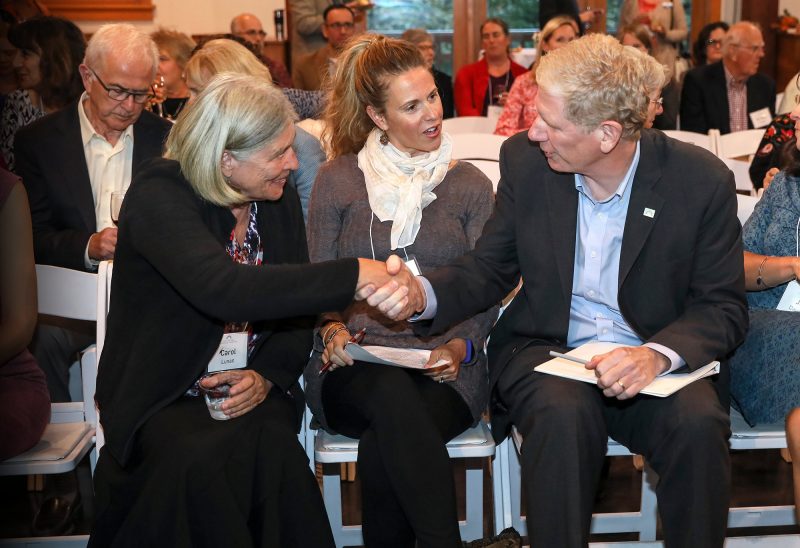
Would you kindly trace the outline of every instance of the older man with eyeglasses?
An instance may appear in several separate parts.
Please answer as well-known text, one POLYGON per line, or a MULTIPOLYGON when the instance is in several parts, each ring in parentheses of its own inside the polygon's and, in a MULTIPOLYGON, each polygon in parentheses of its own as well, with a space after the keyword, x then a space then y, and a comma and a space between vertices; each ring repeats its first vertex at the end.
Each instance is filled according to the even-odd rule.
POLYGON ((282 88, 295 88, 294 84, 286 66, 281 60, 274 59, 266 55, 264 51, 267 34, 263 29, 260 19, 252 13, 241 13, 232 19, 230 25, 230 31, 232 35, 243 40, 245 44, 259 59, 269 69, 273 82, 282 88))
POLYGON ((723 134, 767 126, 774 117, 776 89, 774 80, 758 72, 760 61, 764 56, 764 39, 761 31, 754 23, 743 21, 731 26, 723 40, 722 51, 722 61, 694 68, 686 73, 682 90, 680 116, 680 129, 702 133, 707 133, 709 129, 717 129, 723 134))
MULTIPOLYGON (((159 155, 171 124, 145 110, 145 105, 153 96, 152 84, 158 65, 158 49, 148 35, 127 24, 101 26, 89 42, 83 63, 79 67, 85 91, 78 101, 19 130, 15 139, 16 171, 23 179, 30 201, 36 262, 92 272, 100 261, 113 258, 117 239, 117 229, 111 220, 111 193, 126 190, 131 180, 145 160, 159 155)), ((68 369, 77 351, 91 343, 94 333, 40 324, 32 350, 47 374, 52 401, 69 401, 68 369)))

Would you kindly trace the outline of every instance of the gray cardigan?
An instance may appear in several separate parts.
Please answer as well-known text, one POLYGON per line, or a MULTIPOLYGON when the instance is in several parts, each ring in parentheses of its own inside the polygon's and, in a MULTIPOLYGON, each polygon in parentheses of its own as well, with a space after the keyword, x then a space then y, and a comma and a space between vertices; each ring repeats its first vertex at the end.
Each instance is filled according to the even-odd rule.
MULTIPOLYGON (((312 263, 344 257, 360 257, 384 260, 393 253, 405 258, 401 248, 392 253, 389 245, 391 221, 381 222, 372 214, 362 171, 358 168, 356 155, 350 154, 331 161, 322 166, 312 192, 308 221, 309 256, 312 263)), ((414 243, 405 250, 408 255, 415 257, 423 273, 446 264, 472 249, 492 211, 494 202, 491 183, 480 170, 467 162, 458 162, 449 171, 443 180, 433 191, 437 198, 424 209, 420 230, 414 243)), ((352 334, 365 327, 367 331, 363 344, 432 349, 454 338, 471 339, 476 350, 482 350, 488 333, 497 317, 498 306, 455 325, 442 334, 420 338, 406 322, 395 322, 386 318, 363 302, 353 302, 338 318, 345 322, 352 334)), ((475 365, 461 367, 458 379, 451 384, 467 404, 476 420, 486 407, 488 396, 486 355, 481 352, 475 365)), ((305 370, 307 401, 317 420, 327 428, 321 402, 322 379, 318 376, 322 346, 318 334, 315 338, 315 350, 305 370)))

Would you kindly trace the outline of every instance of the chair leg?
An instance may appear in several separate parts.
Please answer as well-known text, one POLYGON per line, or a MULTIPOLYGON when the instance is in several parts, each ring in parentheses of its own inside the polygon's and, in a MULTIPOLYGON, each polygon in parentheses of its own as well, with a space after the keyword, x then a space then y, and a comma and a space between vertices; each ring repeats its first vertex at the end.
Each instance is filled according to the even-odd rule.
POLYGON ((646 461, 643 461, 642 486, 640 508, 641 518, 641 524, 639 538, 640 541, 654 541, 656 537, 657 521, 657 501, 655 489, 658 480, 658 476, 652 469, 646 461))

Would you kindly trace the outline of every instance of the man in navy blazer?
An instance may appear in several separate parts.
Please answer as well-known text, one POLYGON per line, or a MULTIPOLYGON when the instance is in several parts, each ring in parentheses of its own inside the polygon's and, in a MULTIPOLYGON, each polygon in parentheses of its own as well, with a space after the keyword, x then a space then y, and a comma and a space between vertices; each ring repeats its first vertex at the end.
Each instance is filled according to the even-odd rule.
MULTIPOLYGON (((124 191, 144 160, 161 155, 162 146, 171 127, 169 123, 145 111, 158 65, 158 50, 150 37, 130 25, 119 24, 102 26, 88 44, 84 61, 79 68, 86 91, 77 102, 20 129, 15 138, 16 171, 22 178, 29 196, 36 262, 92 272, 100 261, 113 258, 117 232, 111 221, 110 196, 112 191, 124 191)), ((52 401, 69 401, 68 369, 76 353, 93 341, 93 331, 39 324, 32 349, 47 377, 52 401)))
POLYGON ((694 68, 685 74, 682 90, 680 112, 680 129, 706 134, 710 129, 718 129, 722 135, 739 130, 764 127, 770 123, 774 115, 776 92, 775 82, 770 78, 758 72, 759 63, 764 54, 764 43, 761 31, 752 23, 743 21, 732 25, 723 42, 723 59, 719 62, 694 68), (741 106, 745 110, 736 113, 729 100, 729 87, 735 87, 738 82, 746 96, 741 106), (738 117, 747 123, 743 127, 731 127, 731 119, 738 117))
MULTIPOLYGON (((545 56, 537 70, 539 116, 528 134, 514 135, 502 146, 496 208, 473 252, 412 282, 396 280, 377 289, 367 301, 394 318, 419 312, 419 331, 434 333, 501 300, 522 278, 521 288, 493 329, 488 349, 493 433, 498 441, 505 438, 513 424, 522 435, 521 461, 528 512, 528 530, 533 546, 577 547, 587 545, 596 489, 601 476, 608 435, 644 457, 660 477, 656 492, 667 547, 722 547, 726 533, 730 479, 727 368, 716 379, 702 379, 663 399, 639 394, 657 376, 684 366, 692 371, 714 360, 723 360, 743 339, 747 325, 741 238, 733 176, 713 154, 642 127, 658 106, 652 93, 665 83, 664 69, 655 60, 606 36, 591 34, 545 56), (532 371, 550 354, 595 341, 620 343, 621 347, 594 356, 586 367, 595 371, 597 386, 532 371)), ((396 257, 387 266, 397 271, 396 257)))

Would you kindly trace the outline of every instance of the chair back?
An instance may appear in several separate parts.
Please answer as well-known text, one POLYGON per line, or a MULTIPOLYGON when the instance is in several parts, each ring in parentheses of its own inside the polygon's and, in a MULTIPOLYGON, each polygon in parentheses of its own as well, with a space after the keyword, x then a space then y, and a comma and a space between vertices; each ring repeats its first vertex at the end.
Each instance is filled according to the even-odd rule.
MULTIPOLYGON (((96 333, 97 363, 98 365, 104 345, 105 336, 107 325, 107 317, 110 306, 111 285, 113 270, 113 261, 102 261, 98 268, 97 301, 97 326, 96 333)), ((95 414, 96 436, 95 454, 99 454, 99 450, 104 446, 104 433, 99 420, 99 412, 94 405, 93 413, 95 414)), ((95 378, 92 380, 96 380, 96 375, 97 371, 95 368, 95 378)), ((94 393, 94 387, 92 387, 92 396, 94 393)))
POLYGON ((755 189, 752 183, 749 172, 750 162, 736 159, 722 157, 721 160, 734 174, 737 193, 745 193, 749 195, 755 194, 755 189))
POLYGON ((693 144, 706 149, 715 154, 717 151, 714 136, 711 132, 708 134, 703 134, 694 132, 678 130, 664 130, 663 133, 668 136, 677 140, 693 144))
POLYGON ((737 216, 741 224, 744 225, 753 212, 759 198, 752 196, 747 196, 739 194, 737 197, 737 216))
POLYGON ((459 160, 484 160, 499 161, 500 149, 507 137, 491 134, 473 133, 451 134, 452 146, 452 158, 459 160))
POLYGON ((451 135, 459 133, 479 133, 492 134, 496 126, 496 119, 483 116, 463 116, 461 117, 449 118, 443 120, 443 130, 451 135))
POLYGON ((93 321, 97 318, 96 297, 98 275, 55 266, 36 264, 38 310, 40 314, 55 316, 72 319, 93 321))
POLYGON ((722 158, 747 158, 749 163, 751 156, 755 154, 762 139, 764 134, 764 129, 751 129, 743 131, 735 132, 719 136, 718 155, 722 158))

